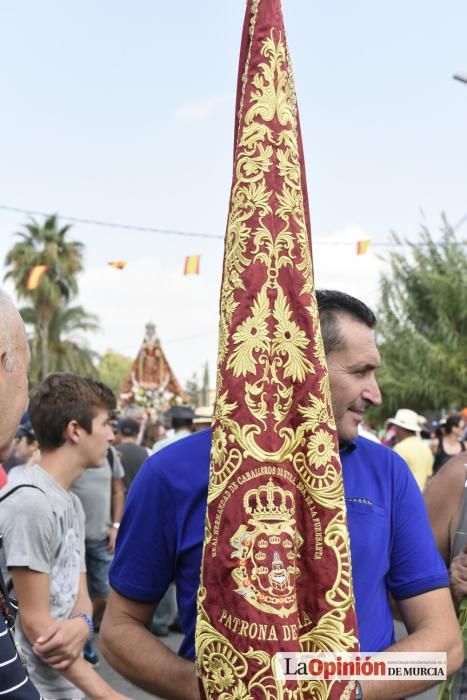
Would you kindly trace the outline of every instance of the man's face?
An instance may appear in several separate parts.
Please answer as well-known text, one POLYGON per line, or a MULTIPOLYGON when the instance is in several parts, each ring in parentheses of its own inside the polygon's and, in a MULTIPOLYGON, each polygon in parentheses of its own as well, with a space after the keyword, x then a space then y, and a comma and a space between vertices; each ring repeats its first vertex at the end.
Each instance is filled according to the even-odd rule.
POLYGON ((8 459, 13 444, 13 440, 22 414, 26 407, 28 395, 28 386, 27 373, 30 361, 30 354, 23 322, 19 316, 14 323, 13 334, 13 350, 14 370, 10 372, 6 369, 7 358, 3 348, 0 348, 0 460, 8 459))
POLYGON ((374 332, 363 323, 354 319, 346 314, 339 314, 338 319, 340 330, 344 343, 342 349, 331 351, 327 357, 332 403, 338 436, 340 441, 354 440, 358 433, 358 425, 362 421, 364 412, 370 405, 377 405, 381 403, 381 395, 376 379, 375 373, 380 364, 380 356, 375 343, 374 332))
POLYGON ((82 453, 88 467, 101 467, 104 463, 109 445, 113 438, 113 434, 109 419, 108 411, 100 408, 92 422, 92 430, 91 434, 85 433, 81 444, 82 453))

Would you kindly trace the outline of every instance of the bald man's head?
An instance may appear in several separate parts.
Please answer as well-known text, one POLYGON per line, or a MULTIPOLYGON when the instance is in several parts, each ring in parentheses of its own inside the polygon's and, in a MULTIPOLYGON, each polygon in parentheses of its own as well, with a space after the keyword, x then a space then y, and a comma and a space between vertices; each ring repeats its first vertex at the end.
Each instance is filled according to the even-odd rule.
POLYGON ((4 291, 0 290, 0 440, 0 460, 7 458, 22 414, 27 404, 27 373, 30 361, 30 353, 24 324, 10 297, 4 291))

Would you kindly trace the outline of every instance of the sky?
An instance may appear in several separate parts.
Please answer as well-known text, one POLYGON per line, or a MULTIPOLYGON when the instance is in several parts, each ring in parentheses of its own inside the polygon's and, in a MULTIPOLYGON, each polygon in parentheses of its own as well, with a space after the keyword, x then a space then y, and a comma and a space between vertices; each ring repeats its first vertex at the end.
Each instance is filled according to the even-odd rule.
MULTIPOLYGON (((238 58, 245 0, 187 0, 169 3, 161 0, 82 0, 75 2, 17 0, 0 4, 0 265, 29 215, 2 207, 58 214, 64 222, 73 217, 145 227, 207 234, 216 238, 185 237, 75 223, 69 237, 85 243, 85 271, 80 275, 78 303, 99 316, 102 330, 87 340, 101 354, 109 349, 134 357, 143 339, 145 323, 152 320, 174 371, 183 383, 208 361, 214 381, 217 346, 218 305, 223 249, 231 177, 234 110, 238 58), (186 277, 181 274, 186 255, 201 255, 201 275, 186 277), (109 260, 126 260, 128 265, 122 272, 106 266, 109 260)), ((462 0, 440 3, 433 0, 385 1, 282 0, 295 77, 305 151, 312 224, 313 254, 317 286, 343 289, 378 307, 378 285, 391 230, 416 242, 422 222, 436 233, 443 210, 454 225, 467 213, 467 85, 451 79, 455 72, 467 72, 467 4, 462 0), (364 238, 374 241, 367 256, 355 256, 355 242, 364 238)))

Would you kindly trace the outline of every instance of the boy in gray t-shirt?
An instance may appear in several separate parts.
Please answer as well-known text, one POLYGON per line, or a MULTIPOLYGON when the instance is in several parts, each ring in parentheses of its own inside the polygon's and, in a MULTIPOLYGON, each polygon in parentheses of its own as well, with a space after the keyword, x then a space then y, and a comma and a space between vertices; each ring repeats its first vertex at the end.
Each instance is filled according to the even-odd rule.
POLYGON ((73 700, 87 696, 92 700, 123 700, 123 696, 112 689, 89 665, 82 657, 83 644, 92 636, 92 608, 87 589, 84 557, 85 519, 80 501, 70 490, 73 483, 92 465, 103 465, 111 434, 108 413, 116 405, 112 391, 100 383, 70 374, 50 374, 32 393, 29 406, 30 417, 41 451, 40 464, 26 470, 21 480, 5 487, 1 493, 4 498, 0 510, 0 529, 3 539, 6 560, 19 606, 18 635, 27 660, 32 679, 46 700, 73 700))
MULTIPOLYGON (((4 542, 7 567, 26 567, 36 572, 47 574, 49 578, 49 613, 55 620, 67 620, 73 612, 78 596, 81 572, 85 572, 84 553, 84 513, 79 499, 72 493, 66 490, 40 466, 33 466, 26 470, 21 480, 5 487, 2 492, 2 497, 13 489, 17 489, 2 502, 0 510, 0 529, 4 542), (20 483, 33 485, 38 488, 18 488, 20 483)), ((53 697, 54 693, 59 693, 59 698, 76 697, 79 692, 75 686, 57 671, 37 657, 22 629, 20 616, 16 626, 18 640, 25 655, 30 673, 43 694, 47 697, 53 697)))

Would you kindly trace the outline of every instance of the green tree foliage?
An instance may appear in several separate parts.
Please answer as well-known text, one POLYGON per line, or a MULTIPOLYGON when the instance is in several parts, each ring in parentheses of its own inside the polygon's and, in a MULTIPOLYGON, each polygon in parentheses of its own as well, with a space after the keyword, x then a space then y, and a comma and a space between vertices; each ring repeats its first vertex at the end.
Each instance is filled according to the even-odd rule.
POLYGON ((100 380, 112 389, 117 396, 120 392, 122 386, 125 379, 129 374, 132 366, 132 359, 124 355, 108 350, 101 358, 98 367, 98 371, 100 380))
MULTIPOLYGON (((48 325, 48 367, 50 372, 67 371, 94 378, 98 377, 96 366, 98 355, 88 347, 83 335, 88 332, 96 332, 99 328, 98 318, 93 314, 89 314, 80 306, 71 307, 63 306, 55 310, 48 325)), ((33 328, 31 337, 32 353, 32 360, 30 372, 30 379, 34 382, 40 381, 41 375, 41 368, 40 355, 33 350, 39 343, 39 326, 37 322, 37 311, 32 307, 26 307, 19 310, 26 325, 33 328)))
POLYGON ((82 269, 82 244, 77 241, 70 241, 65 238, 71 226, 60 227, 56 216, 49 216, 42 225, 33 219, 25 225, 25 231, 16 233, 21 238, 6 255, 5 263, 8 269, 4 279, 12 278, 18 299, 28 301, 34 309, 40 343, 40 376, 44 377, 49 370, 49 325, 54 314, 61 305, 77 294, 77 275, 82 269), (30 272, 37 265, 47 265, 47 270, 38 287, 33 290, 27 290, 27 282, 30 272))
MULTIPOLYGON (((372 411, 373 417, 387 417, 400 407, 411 408, 419 412, 466 405, 467 397, 467 257, 465 242, 458 238, 444 217, 440 236, 435 240, 426 227, 422 228, 420 241, 415 244, 405 242, 408 247, 402 252, 395 250, 389 254, 389 271, 381 277, 381 301, 378 311, 378 338, 383 360, 378 378, 383 396, 383 407, 372 411)), ((402 242, 393 234, 396 243, 402 242)))

